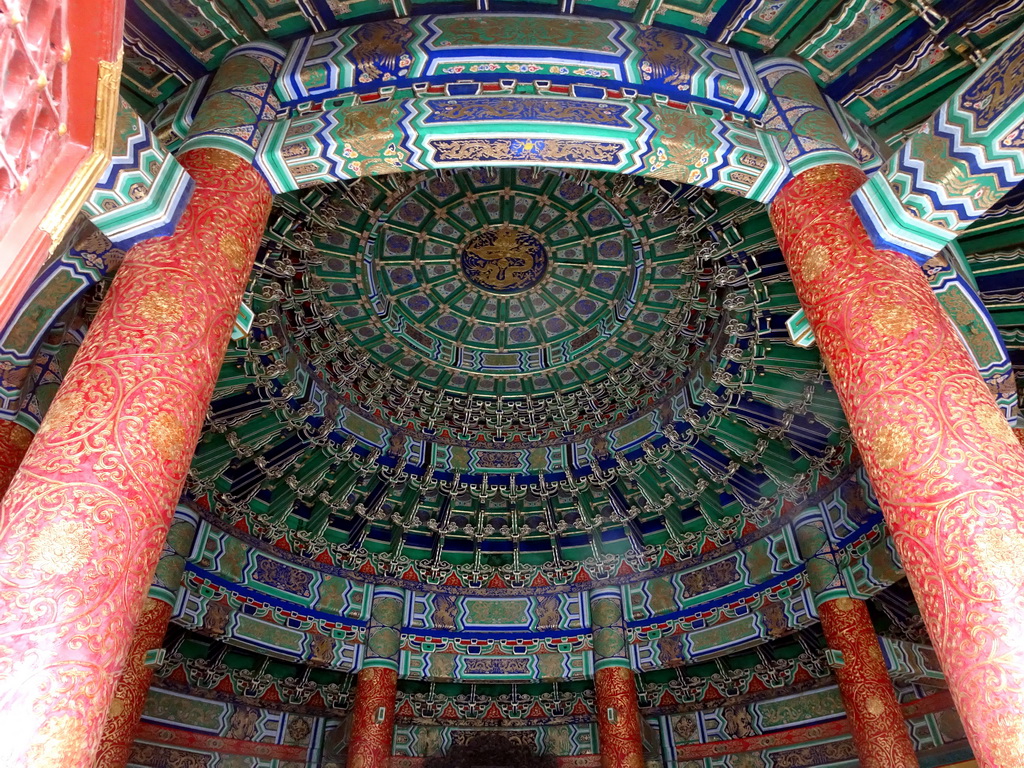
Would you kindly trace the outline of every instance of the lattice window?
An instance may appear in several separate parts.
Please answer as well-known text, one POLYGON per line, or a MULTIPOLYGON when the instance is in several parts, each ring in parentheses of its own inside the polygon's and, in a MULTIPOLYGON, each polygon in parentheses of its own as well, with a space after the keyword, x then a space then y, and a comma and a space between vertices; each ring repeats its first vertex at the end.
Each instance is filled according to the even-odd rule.
MULTIPOLYGON (((65 3, 61 0, 0 0, 0 93, 0 210, 11 210, 10 205, 17 207, 16 198, 47 173, 67 130, 67 69, 71 51, 67 28, 65 3)), ((0 236, 10 224, 9 216, 0 219, 0 236)))

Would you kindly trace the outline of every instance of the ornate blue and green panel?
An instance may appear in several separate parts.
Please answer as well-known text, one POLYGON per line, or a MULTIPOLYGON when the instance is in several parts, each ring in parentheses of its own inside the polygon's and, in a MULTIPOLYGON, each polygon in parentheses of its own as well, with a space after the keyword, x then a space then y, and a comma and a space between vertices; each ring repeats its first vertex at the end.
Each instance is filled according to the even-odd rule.
POLYGON ((329 668, 350 671, 357 670, 366 622, 348 619, 263 594, 257 591, 226 582, 189 564, 184 573, 184 588, 178 597, 173 620, 176 624, 201 631, 205 635, 242 647, 297 661, 305 661, 329 668))
MULTIPOLYGON (((264 134, 264 126, 277 118, 280 106, 273 87, 285 54, 283 46, 266 41, 247 43, 233 50, 224 60, 209 84, 187 127, 188 133, 178 151, 205 147, 220 148, 252 161, 264 134)), ((192 96, 183 105, 191 116, 192 96)), ((179 127, 184 127, 185 120, 179 120, 179 127)))
MULTIPOLYGON (((27 361, 16 353, 6 357, 0 391, 0 414, 35 433, 56 393, 84 338, 85 323, 79 314, 65 322, 61 321, 52 326, 36 350, 34 360, 27 361)), ((13 323, 12 335, 28 330, 22 323, 30 324, 33 318, 22 316, 13 323)), ((35 321, 46 324, 46 317, 36 317, 35 321)))
POLYGON ((698 711, 666 716, 669 753, 674 755, 678 747, 689 745, 744 738, 791 728, 828 723, 846 717, 837 686, 830 685, 806 692, 737 706, 715 707, 698 711))
POLYGON ((15 413, 23 395, 22 389, 28 377, 29 369, 44 343, 58 344, 56 336, 62 334, 59 326, 63 320, 74 320, 68 314, 75 302, 83 293, 117 268, 124 256, 124 251, 116 247, 83 218, 79 232, 68 249, 44 265, 21 301, 21 306, 0 334, 0 393, 6 413, 15 413))
POLYGON ((917 684, 935 687, 945 687, 945 679, 933 647, 929 645, 898 638, 882 636, 879 640, 886 666, 894 680, 906 684, 917 684))
POLYGON ((587 680, 593 677, 592 646, 588 633, 550 633, 544 637, 528 635, 489 637, 484 633, 474 633, 471 637, 451 638, 439 633, 423 634, 411 633, 405 638, 399 671, 403 679, 419 679, 435 681, 490 682, 497 680, 525 682, 575 680, 587 680))
POLYGON ((852 198, 876 246, 902 251, 923 264, 981 216, 1024 179, 1024 29, 1009 39, 974 76, 961 86, 916 133, 911 134, 882 170, 874 174, 852 198))
POLYGON ((598 587, 590 591, 590 610, 593 640, 594 671, 610 667, 631 667, 629 643, 626 632, 626 624, 622 591, 622 587, 598 587))
POLYGON ((155 134, 169 150, 176 152, 188 134, 212 79, 213 75, 203 75, 178 91, 170 98, 160 104, 149 121, 155 134))
POLYGON ((861 0, 848 0, 832 15, 823 21, 816 33, 794 52, 799 55, 819 82, 826 84, 832 82, 855 63, 896 36, 919 17, 911 6, 887 2, 865 2, 861 0))
MULTIPOLYGON (((902 124, 914 127, 928 114, 920 112, 927 104, 944 99, 962 81, 968 78, 985 61, 982 52, 997 49, 1006 38, 1014 33, 1024 14, 1024 8, 1015 3, 996 3, 967 17, 957 14, 939 35, 927 34, 902 47, 889 63, 871 76, 863 78, 837 99, 859 120, 867 124, 877 124, 881 119, 897 128, 902 124)), ((858 45, 860 58, 864 58, 864 49, 858 45)), ((888 139, 893 132, 890 127, 884 134, 888 139)))
POLYGON ((407 592, 401 588, 388 585, 374 585, 370 613, 367 623, 360 668, 381 667, 397 670, 402 649, 402 632, 406 616, 407 592))
MULTIPOLYGON (((803 65, 790 59, 773 58, 760 60, 755 66, 768 94, 767 107, 761 118, 764 130, 775 139, 776 151, 769 155, 769 167, 773 169, 772 178, 780 177, 773 188, 773 195, 790 178, 810 168, 827 164, 861 165, 861 158, 852 155, 851 144, 855 139, 854 134, 845 135, 839 121, 850 125, 851 119, 845 116, 837 120, 840 109, 824 96, 803 65)), ((872 159, 865 146, 857 143, 859 150, 865 161, 870 163, 872 159)))
POLYGON ((800 569, 770 586, 739 593, 726 600, 710 601, 662 616, 655 620, 629 622, 630 647, 635 668, 644 671, 698 663, 751 647, 814 623, 816 619, 800 569))
POLYGON ((224 639, 238 645, 298 660, 309 660, 324 666, 346 670, 357 669, 368 617, 370 589, 368 585, 299 566, 248 548, 232 536, 214 531, 206 524, 201 524, 191 562, 185 566, 182 591, 177 600, 174 621, 181 625, 197 629, 210 636, 224 639))
POLYGON ((563 593, 546 596, 522 596, 512 597, 460 595, 441 592, 412 592, 409 596, 409 630, 431 629, 441 631, 449 630, 454 636, 465 631, 498 631, 505 630, 525 635, 564 630, 569 632, 582 630, 589 626, 586 596, 583 592, 563 593))
POLYGON ((270 125, 255 163, 277 192, 357 177, 436 168, 537 165, 642 174, 701 186, 768 201, 783 179, 771 174, 777 169, 768 159, 767 139, 744 120, 727 120, 705 113, 710 109, 677 102, 660 105, 645 99, 626 99, 618 93, 598 100, 527 87, 525 91, 494 95, 436 96, 393 98, 304 114, 270 125))
POLYGON ((820 508, 811 507, 800 514, 793 521, 793 527, 807 571, 809 588, 812 592, 815 606, 836 599, 849 596, 849 591, 843 578, 842 565, 832 541, 831 535, 820 508))
POLYGON ((138 113, 122 97, 116 119, 113 155, 109 165, 83 206, 83 210, 97 228, 119 248, 126 250, 142 240, 172 234, 193 187, 191 178, 138 113))
POLYGON ((997 403, 1011 425, 1017 425, 1019 411, 1017 388, 1010 354, 993 317, 973 283, 974 276, 955 241, 943 252, 925 262, 923 268, 935 294, 951 320, 997 403))
POLYGON ((510 680, 581 679, 592 675, 591 646, 585 593, 560 594, 543 597, 493 597, 410 592, 410 622, 404 641, 401 673, 403 677, 421 677, 433 679, 460 679, 485 681, 497 677, 510 680))
POLYGON ((595 87, 631 88, 648 96, 699 102, 746 115, 758 115, 766 102, 748 56, 739 50, 663 28, 647 28, 613 20, 563 16, 497 14, 428 16, 368 23, 302 39, 293 44, 278 81, 277 94, 284 105, 326 101, 350 91, 371 92, 382 87, 403 88, 414 84, 451 83, 448 95, 458 95, 458 78, 469 77, 479 82, 545 80, 551 83, 568 83, 583 90, 585 82, 595 87))
POLYGON ((156 567, 149 592, 149 596, 167 603, 173 607, 177 601, 177 596, 181 588, 183 575, 196 542, 196 533, 200 524, 199 515, 186 504, 179 504, 176 508, 162 553, 156 567))
POLYGON ((295 765, 294 758, 300 758, 304 763, 319 764, 327 721, 325 717, 282 711, 273 707, 259 707, 237 702, 213 700, 153 687, 148 695, 140 727, 128 766, 178 765, 243 768, 284 768, 295 765), (251 756, 237 752, 251 749, 251 756), (274 756, 288 754, 288 759, 274 756))
POLYGON ((222 70, 241 67, 234 60, 248 50, 252 59, 266 58, 262 73, 219 73, 206 98, 213 101, 196 127, 194 89, 166 107, 160 123, 175 140, 187 125, 192 135, 204 134, 197 147, 219 135, 219 144, 252 159, 277 192, 360 176, 430 168, 536 164, 645 174, 731 192, 767 202, 793 173, 823 162, 857 163, 869 171, 880 162, 872 138, 832 101, 826 100, 803 67, 787 59, 766 60, 755 66, 744 52, 663 29, 640 27, 610 20, 492 14, 485 17, 429 16, 359 25, 295 41, 280 68, 281 50, 276 44, 247 44, 226 58, 222 70), (244 86, 250 89, 248 110, 237 103, 244 86), (263 87, 279 68, 274 94, 263 87))

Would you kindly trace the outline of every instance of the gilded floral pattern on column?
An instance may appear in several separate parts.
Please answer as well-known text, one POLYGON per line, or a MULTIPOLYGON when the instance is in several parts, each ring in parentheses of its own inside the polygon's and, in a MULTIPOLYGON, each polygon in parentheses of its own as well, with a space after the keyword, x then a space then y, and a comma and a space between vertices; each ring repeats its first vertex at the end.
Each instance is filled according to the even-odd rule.
POLYGON ((89 332, 0 507, 0 764, 13 768, 86 768, 92 765, 117 678, 126 657, 203 421, 259 240, 269 212, 271 196, 264 180, 244 161, 218 149, 186 152, 180 159, 197 184, 174 235, 141 243, 129 251, 89 332), (238 244, 229 249, 221 245, 228 236, 238 244))
POLYGON ((144 664, 147 652, 161 646, 172 614, 172 606, 161 600, 148 597, 133 636, 131 645, 113 698, 95 763, 95 768, 123 768, 127 764, 153 675, 154 670, 144 664))
POLYGON ((358 674, 347 763, 348 768, 383 768, 389 765, 391 759, 395 704, 397 693, 397 670, 385 667, 370 667, 362 669, 358 674))
POLYGON ((1024 765, 1024 567, 1024 454, 917 265, 898 253, 875 250, 848 198, 865 181, 861 171, 845 166, 825 166, 804 172, 784 188, 771 206, 771 218, 801 301, 835 385, 933 641, 979 765, 989 768, 1024 765))
POLYGON ((919 765, 883 657, 865 602, 844 597, 822 603, 818 608, 822 627, 829 647, 842 652, 846 664, 835 672, 856 749, 863 768, 915 768, 919 765))
POLYGON ((640 727, 640 718, 637 692, 633 670, 627 667, 606 667, 595 672, 595 681, 599 744, 602 768, 644 768, 643 744, 640 727))

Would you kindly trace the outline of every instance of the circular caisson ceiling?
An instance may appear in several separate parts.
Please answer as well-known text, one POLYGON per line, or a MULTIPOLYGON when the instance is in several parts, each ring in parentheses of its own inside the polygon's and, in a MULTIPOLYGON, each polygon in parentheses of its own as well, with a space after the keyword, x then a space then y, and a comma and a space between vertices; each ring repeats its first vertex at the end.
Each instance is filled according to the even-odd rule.
POLYGON ((384 176, 280 198, 250 290, 257 326, 227 361, 193 470, 193 491, 206 496, 213 512, 284 548, 311 553, 323 563, 393 577, 422 570, 425 581, 464 571, 464 583, 481 584, 500 571, 520 585, 543 573, 544 582, 578 586, 592 578, 664 562, 665 551, 674 562, 724 546, 774 520, 785 504, 807 498, 838 476, 849 450, 845 424, 816 352, 792 346, 785 322, 799 306, 761 204, 674 185, 615 175, 521 168, 384 176))
MULTIPOLYGON (((206 553, 224 559, 223 579, 262 591, 260 603, 281 599, 279 584, 263 587, 241 565, 272 553, 320 577, 343 571, 357 588, 379 578, 397 579, 418 594, 460 595, 458 584, 483 597, 522 595, 538 582, 560 598, 595 579, 631 579, 651 622, 702 599, 736 620, 716 625, 727 641, 694 664, 677 654, 680 638, 705 636, 686 614, 686 634, 665 635, 636 680, 644 715, 705 710, 718 738, 749 736, 748 703, 760 697, 792 702, 792 693, 830 681, 815 627, 780 619, 782 601, 770 600, 757 620, 782 637, 752 646, 732 632, 745 621, 750 585, 803 564, 786 557, 787 520, 818 501, 877 587, 897 576, 879 523, 875 551, 859 532, 866 512, 855 483, 844 482, 850 452, 843 417, 816 352, 791 345, 785 324, 800 307, 761 206, 730 197, 608 176, 497 170, 447 175, 388 176, 279 197, 248 300, 259 316, 253 333, 229 350, 194 467, 190 489, 224 540, 206 553), (676 566, 684 594, 665 597, 665 571, 676 566), (605 227, 585 218, 604 205, 614 219, 605 227), (732 568, 733 546, 744 550, 744 562, 732 568), (569 277, 573 265, 593 268, 569 277)), ((711 41, 804 61, 825 94, 888 141, 915 126, 1020 22, 1022 9, 997 3, 943 9, 949 23, 936 28, 909 4, 891 4, 878 19, 875 5, 765 4, 738 14, 733 4, 701 2, 689 6, 642 3, 618 9, 652 24, 647 42, 674 28, 711 41)), ((171 4, 132 2, 123 79, 136 101, 162 107, 154 128, 181 141, 193 92, 182 87, 213 69, 238 42, 299 36, 380 17, 376 4, 276 4, 256 14, 248 2, 215 23, 171 4)), ((246 704, 321 713, 352 701, 351 671, 323 665, 320 652, 257 654, 253 644, 207 630, 183 638, 172 628, 170 661, 159 685, 202 696, 240 696, 246 704)), ((593 688, 586 679, 478 684, 430 669, 421 680, 402 674, 396 711, 403 724, 475 724, 496 705, 504 718, 484 723, 522 726, 521 709, 536 723, 580 722, 593 717, 593 688)), ((1022 355, 1018 195, 1004 216, 959 239, 1017 365, 1022 355)), ((698 717, 672 714, 663 733, 678 744, 696 740, 698 717)), ((891 587, 873 603, 902 605, 919 620, 910 591, 891 587)), ((571 12, 608 17, 607 3, 580 0, 571 12)), ((545 72, 556 87, 573 88, 579 72, 545 72)), ((492 5, 463 29, 472 30, 498 13, 523 10, 492 5)), ((280 627, 291 626, 308 600, 297 595, 280 627)), ((542 33, 551 21, 516 17, 542 33)), ((698 81, 686 80, 677 89, 694 95, 698 81)), ((458 73, 474 79, 491 63, 458 73)), ((534 10, 565 11, 552 0, 534 10)), ((896 633, 926 643, 926 633, 896 633)), ((647 66, 643 82, 660 77, 647 66)))
MULTIPOLYGON (((336 230, 327 239, 348 253, 325 258, 311 279, 323 281, 327 305, 338 310, 333 320, 353 346, 365 351, 383 378, 422 393, 432 408, 381 414, 394 426, 477 442, 536 442, 606 425, 643 405, 644 390, 632 381, 633 360, 651 355, 652 342, 667 342, 667 317, 693 278, 683 271, 684 252, 675 227, 665 219, 644 223, 642 209, 626 205, 608 178, 507 169, 427 177, 391 198, 362 200, 373 224, 366 234, 336 230), (556 403, 589 405, 559 424, 544 416, 552 397, 583 391, 585 397, 556 403), (440 396, 451 404, 436 408, 440 396)), ((678 365, 656 372, 661 382, 669 382, 678 365)), ((335 389, 344 397, 346 389, 334 378, 335 389)))

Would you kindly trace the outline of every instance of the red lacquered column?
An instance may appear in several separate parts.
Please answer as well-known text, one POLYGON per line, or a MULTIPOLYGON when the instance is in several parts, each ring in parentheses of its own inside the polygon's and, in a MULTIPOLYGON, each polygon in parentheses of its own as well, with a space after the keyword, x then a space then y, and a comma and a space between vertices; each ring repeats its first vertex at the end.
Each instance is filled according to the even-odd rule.
POLYGON ((205 416, 241 298, 269 211, 272 196, 262 177, 246 162, 223 150, 204 149, 187 152, 180 159, 197 184, 174 236, 145 241, 130 250, 81 348, 0 506, 0 764, 13 768, 91 768, 118 676, 127 654, 205 416))
POLYGON ((606 667, 595 671, 595 695, 597 710, 598 733, 602 768, 642 768, 644 764, 643 748, 637 690, 633 670, 626 667, 606 667))
POLYGON ((644 757, 638 697, 634 673, 629 661, 627 640, 624 622, 621 587, 600 587, 590 593, 591 620, 593 637, 595 674, 594 678, 599 742, 602 768, 643 768, 644 757))
POLYGON ((124 768, 127 764, 154 673, 154 667, 146 663, 150 652, 161 647, 170 622, 188 556, 193 545, 199 520, 197 514, 186 507, 178 507, 167 537, 167 543, 158 563, 155 576, 134 634, 122 672, 116 687, 97 753, 94 768, 124 768))
POLYGON ((828 647, 843 653, 843 663, 835 672, 856 749, 862 768, 918 768, 919 764, 896 696, 866 604, 860 600, 845 597, 822 602, 817 608, 828 647))
POLYGON ((172 605, 149 595, 146 600, 116 687, 95 759, 95 768, 124 768, 127 764, 135 734, 140 720, 153 675, 153 669, 145 664, 148 651, 160 648, 167 630, 173 611, 172 605))
POLYGON ((348 768, 387 768, 391 762, 398 671, 387 667, 371 667, 360 669, 357 679, 347 763, 348 768))
POLYGON ((798 294, 831 375, 935 647, 979 765, 990 768, 1024 765, 1024 454, 917 265, 904 255, 875 249, 850 202, 851 193, 865 181, 863 173, 849 166, 825 165, 804 172, 784 187, 772 204, 770 215, 798 294))
POLYGON ((348 768, 387 768, 391 761, 402 625, 404 616, 405 594, 401 588, 377 584, 374 589, 362 663, 357 679, 347 763, 348 768))

